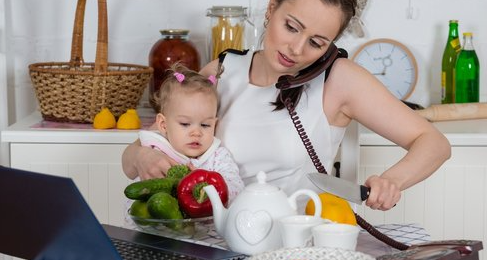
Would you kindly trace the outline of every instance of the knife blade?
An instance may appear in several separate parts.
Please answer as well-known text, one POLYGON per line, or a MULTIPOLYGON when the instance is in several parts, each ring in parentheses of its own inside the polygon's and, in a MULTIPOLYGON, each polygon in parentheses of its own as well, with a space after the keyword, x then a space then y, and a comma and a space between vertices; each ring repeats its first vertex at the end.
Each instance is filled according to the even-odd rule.
POLYGON ((365 186, 356 184, 347 180, 341 179, 327 174, 319 173, 309 173, 307 175, 311 182, 320 189, 324 191, 335 195, 351 202, 358 204, 360 204, 368 198, 370 192, 370 188, 365 186))

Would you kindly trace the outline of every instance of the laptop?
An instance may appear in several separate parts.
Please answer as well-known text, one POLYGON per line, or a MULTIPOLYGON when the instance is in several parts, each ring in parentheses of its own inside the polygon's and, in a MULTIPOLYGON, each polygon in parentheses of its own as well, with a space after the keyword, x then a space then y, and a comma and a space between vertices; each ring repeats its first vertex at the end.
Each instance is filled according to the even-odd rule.
POLYGON ((140 252, 148 252, 158 259, 245 259, 246 255, 216 248, 149 234, 137 231, 109 225, 100 224, 79 191, 71 178, 55 176, 0 166, 0 242, 0 253, 27 259, 60 259, 64 260, 77 259, 148 259, 140 252))

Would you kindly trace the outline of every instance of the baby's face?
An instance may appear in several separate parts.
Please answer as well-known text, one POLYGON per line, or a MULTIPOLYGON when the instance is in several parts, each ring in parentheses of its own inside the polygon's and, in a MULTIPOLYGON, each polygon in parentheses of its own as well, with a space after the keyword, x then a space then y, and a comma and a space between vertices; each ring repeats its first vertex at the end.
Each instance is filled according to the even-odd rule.
POLYGON ((203 154, 211 145, 214 138, 215 128, 217 120, 216 116, 217 112, 217 101, 215 97, 206 93, 187 93, 179 91, 175 91, 172 95, 166 110, 165 117, 165 122, 161 123, 165 125, 165 135, 175 150, 191 158, 195 158, 203 154))

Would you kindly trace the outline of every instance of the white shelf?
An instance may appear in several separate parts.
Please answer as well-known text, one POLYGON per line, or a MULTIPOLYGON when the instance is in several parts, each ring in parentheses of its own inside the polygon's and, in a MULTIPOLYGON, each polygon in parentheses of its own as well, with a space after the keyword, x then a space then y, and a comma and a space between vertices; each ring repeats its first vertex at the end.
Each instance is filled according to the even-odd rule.
MULTIPOLYGON (((134 142, 138 137, 138 130, 124 130, 110 129, 106 130, 86 129, 69 129, 47 128, 32 128, 32 126, 42 121, 41 115, 38 111, 32 114, 9 127, 1 133, 1 142, 26 143, 61 143, 104 144, 126 144, 134 142)), ((139 115, 149 116, 154 114, 153 112, 147 109, 138 110, 139 115)))

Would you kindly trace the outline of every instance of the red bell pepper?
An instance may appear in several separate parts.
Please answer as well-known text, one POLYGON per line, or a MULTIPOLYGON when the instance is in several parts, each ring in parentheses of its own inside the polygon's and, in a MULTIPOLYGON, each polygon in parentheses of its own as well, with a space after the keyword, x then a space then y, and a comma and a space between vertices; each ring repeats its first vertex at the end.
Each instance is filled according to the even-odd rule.
POLYGON ((213 215, 211 203, 203 187, 209 185, 213 185, 217 191, 222 202, 226 206, 228 202, 228 188, 225 181, 221 175, 217 172, 200 169, 196 169, 181 179, 177 189, 177 195, 181 210, 192 218, 196 218, 209 216, 213 215))

